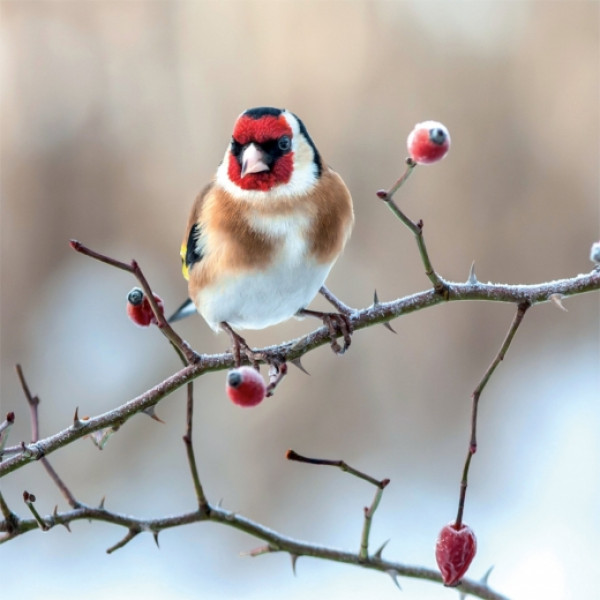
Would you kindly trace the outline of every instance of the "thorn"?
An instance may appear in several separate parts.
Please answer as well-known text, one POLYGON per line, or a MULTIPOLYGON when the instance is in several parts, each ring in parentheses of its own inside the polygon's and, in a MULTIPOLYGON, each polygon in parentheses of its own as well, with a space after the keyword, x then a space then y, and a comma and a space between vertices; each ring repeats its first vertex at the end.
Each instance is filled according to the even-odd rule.
POLYGON ((145 414, 154 420, 163 424, 165 424, 165 421, 164 421, 157 416, 155 412, 155 406, 153 405, 141 411, 144 415, 145 414))
POLYGON ((103 496, 100 502, 98 507, 100 510, 104 510, 105 500, 105 496, 103 496))
MULTIPOLYGON (((376 307, 380 304, 376 288, 374 291, 373 300, 373 306, 376 307)), ((390 331, 395 334, 397 333, 393 328, 389 322, 385 322, 381 324, 390 331)))
POLYGON ((494 565, 491 565, 487 570, 482 577, 480 581, 483 585, 487 586, 489 577, 494 568, 494 565))
MULTIPOLYGON (((55 521, 55 522, 59 515, 58 514, 57 505, 55 505, 53 513, 53 517, 55 521)), ((59 523, 61 524, 66 528, 69 533, 71 533, 71 530, 68 522, 62 522, 64 523, 59 523)))
POLYGON ((390 331, 395 334, 397 334, 397 333, 393 328, 390 323, 386 321, 382 323, 383 326, 390 331))
POLYGON ((471 265, 467 282, 468 283, 473 285, 479 283, 477 277, 475 273, 475 261, 473 261, 471 265))
POLYGON ((392 578, 392 580, 396 586, 399 590, 403 590, 402 589, 398 581, 398 575, 399 575, 398 571, 394 569, 390 569, 385 572, 392 578))
POLYGON ((384 549, 387 545, 389 543, 390 539, 388 539, 383 543, 373 555, 373 557, 379 560, 383 559, 382 558, 382 553, 384 549))
POLYGON ((569 312, 566 308, 562 303, 562 301, 563 295, 556 293, 549 295, 549 300, 557 307, 561 310, 565 312, 569 312))
POLYGON ((310 374, 304 367, 301 362, 301 360, 299 357, 288 361, 292 364, 307 375, 311 375, 310 374))
POLYGON ((294 576, 297 576, 296 568, 296 564, 299 557, 299 555, 290 553, 290 554, 292 569, 294 576))
POLYGON ((158 537, 159 535, 159 531, 154 531, 153 534, 153 536, 156 546, 160 549, 158 537))
POLYGON ((79 417, 78 411, 78 407, 76 407, 73 419, 73 427, 74 429, 78 429, 82 427, 83 426, 83 422, 79 417))

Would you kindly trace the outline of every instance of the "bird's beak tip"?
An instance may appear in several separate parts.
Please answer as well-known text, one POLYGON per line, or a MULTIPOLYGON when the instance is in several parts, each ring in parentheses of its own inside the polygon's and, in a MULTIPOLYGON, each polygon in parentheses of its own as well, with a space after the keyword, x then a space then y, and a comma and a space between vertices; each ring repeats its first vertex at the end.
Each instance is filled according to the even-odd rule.
POLYGON ((271 170, 270 168, 265 160, 265 154, 263 150, 259 148, 254 144, 250 144, 242 153, 241 177, 243 178, 249 174, 262 172, 271 170))

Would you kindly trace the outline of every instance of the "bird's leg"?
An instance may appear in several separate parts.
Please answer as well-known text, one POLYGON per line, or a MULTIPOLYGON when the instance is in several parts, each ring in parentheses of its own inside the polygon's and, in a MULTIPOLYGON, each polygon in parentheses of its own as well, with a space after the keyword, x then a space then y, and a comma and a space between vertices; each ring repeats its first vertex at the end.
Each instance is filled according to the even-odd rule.
POLYGON ((242 350, 254 368, 259 370, 258 361, 262 357, 262 353, 257 353, 252 350, 247 343, 244 338, 234 331, 228 323, 223 321, 220 324, 222 328, 229 334, 232 344, 232 354, 233 352, 235 366, 238 367, 241 365, 241 352, 242 350))
POLYGON ((351 343, 352 324, 347 314, 316 311, 307 309, 300 309, 297 314, 300 316, 312 316, 321 319, 328 328, 333 352, 340 355, 345 353, 351 343), (344 337, 344 346, 342 347, 337 343, 338 332, 344 337))
POLYGON ((266 396, 269 397, 273 395, 275 389, 287 373, 287 363, 279 358, 273 357, 269 363, 269 383, 266 389, 266 396))

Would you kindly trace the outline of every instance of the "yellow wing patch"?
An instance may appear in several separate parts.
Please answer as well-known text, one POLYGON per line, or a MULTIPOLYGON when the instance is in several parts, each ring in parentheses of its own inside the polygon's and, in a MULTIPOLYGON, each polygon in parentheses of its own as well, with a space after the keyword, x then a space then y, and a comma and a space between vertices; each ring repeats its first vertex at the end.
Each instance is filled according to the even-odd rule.
POLYGON ((180 250, 180 254, 182 262, 182 271, 183 277, 187 280, 189 280, 189 270, 185 260, 186 258, 187 251, 187 247, 185 243, 184 242, 181 246, 180 250))

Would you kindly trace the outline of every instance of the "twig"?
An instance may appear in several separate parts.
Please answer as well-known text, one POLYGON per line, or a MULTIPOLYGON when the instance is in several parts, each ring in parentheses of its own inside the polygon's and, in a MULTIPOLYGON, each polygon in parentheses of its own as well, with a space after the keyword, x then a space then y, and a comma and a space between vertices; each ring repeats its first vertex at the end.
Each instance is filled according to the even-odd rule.
POLYGON ((142 529, 130 528, 125 536, 118 542, 106 550, 106 554, 110 554, 119 549, 123 547, 141 532, 142 529))
POLYGON ((442 278, 438 276, 430 260, 423 236, 423 221, 414 222, 407 216, 404 213, 393 200, 393 196, 406 181, 416 166, 416 163, 409 158, 405 161, 407 166, 404 173, 396 183, 387 191, 383 190, 379 190, 376 195, 385 202, 394 214, 407 228, 411 230, 416 239, 421 259, 425 268, 425 273, 432 283, 436 292, 443 295, 446 295, 446 283, 442 278))
POLYGON ((77 240, 71 240, 70 245, 75 251, 117 268, 133 274, 138 280, 143 289, 152 308, 155 317, 158 323, 159 328, 165 336, 186 358, 188 364, 192 364, 198 361, 198 356, 191 348, 172 328, 165 318, 162 310, 159 309, 150 286, 137 262, 133 260, 129 263, 122 262, 92 250, 77 240))
MULTIPOLYGON (((38 409, 40 402, 39 396, 32 394, 26 381, 21 365, 17 364, 16 369, 24 394, 30 408, 32 432, 32 443, 37 443, 39 439, 39 418, 38 409)), ((43 466, 70 506, 74 508, 79 505, 73 494, 52 466, 46 457, 42 455, 39 459, 43 466)))
POLYGON ((38 411, 37 409, 40 401, 38 396, 33 396, 26 381, 20 364, 16 364, 16 369, 19 380, 30 410, 32 435, 32 442, 36 442, 39 438, 39 426, 38 411))
POLYGON ((15 419, 15 415, 14 412, 8 412, 5 419, 0 425, 0 459, 1 461, 5 446, 7 442, 10 429, 14 423, 15 419))
MULTIPOLYGON (((193 425, 194 403, 194 392, 193 381, 190 380, 187 384, 186 423, 186 432, 183 437, 183 439, 186 449, 186 453, 198 504, 199 510, 203 512, 207 512, 209 506, 200 480, 193 444, 193 425)), ((171 345, 178 355, 185 367, 187 360, 182 350, 175 344, 171 340, 171 345)), ((156 531, 155 540, 158 546, 158 532, 156 531)))
POLYGON ((483 390, 497 367, 503 359, 511 344, 518 328, 521 324, 526 312, 530 307, 530 303, 525 302, 518 304, 517 311, 506 336, 496 356, 488 368, 472 394, 472 403, 471 432, 469 446, 463 470, 460 487, 459 502, 455 526, 461 528, 468 483, 468 474, 472 458, 477 449, 477 428, 478 406, 480 397, 483 390))
POLYGON ((377 488, 372 504, 368 507, 364 507, 364 520, 359 553, 359 556, 363 561, 368 559, 368 550, 369 538, 372 520, 375 511, 379 505, 381 500, 384 488, 389 484, 390 479, 384 479, 377 488))
POLYGON ((356 311, 344 303, 338 298, 324 285, 319 290, 320 294, 332 304, 340 313, 348 315, 352 314, 352 313, 356 311))
POLYGON ((200 511, 207 512, 209 507, 200 479, 197 467, 193 445, 192 431, 193 429, 193 412, 194 406, 193 383, 190 381, 187 385, 187 397, 186 420, 187 425, 186 432, 183 438, 186 447, 186 451, 197 500, 200 511))
POLYGON ((317 465, 331 466, 339 468, 343 471, 372 484, 377 487, 374 499, 370 507, 364 507, 364 520, 361 538, 359 554, 359 560, 364 563, 368 558, 368 546, 370 531, 373 515, 379 504, 384 490, 391 480, 387 479, 379 480, 350 466, 344 460, 335 460, 305 457, 290 449, 286 453, 286 459, 308 464, 317 465))
POLYGON ((15 533, 18 533, 19 529, 19 519, 17 515, 11 511, 3 496, 0 491, 0 511, 4 517, 5 529, 8 535, 0 539, 0 543, 9 539, 13 537, 15 533))
POLYGON ((382 199, 391 198, 400 188, 408 179, 417 165, 418 164, 409 157, 405 160, 406 168, 404 172, 401 176, 395 183, 388 191, 382 190, 378 190, 377 195, 382 199))
POLYGON ((33 503, 35 502, 36 498, 34 495, 24 490, 23 495, 23 499, 25 503, 28 507, 33 516, 40 528, 44 531, 49 531, 50 527, 44 520, 38 512, 33 503))
POLYGON ((307 464, 331 466, 339 468, 343 471, 348 473, 358 478, 366 481, 383 490, 389 484, 389 479, 378 480, 373 477, 350 466, 342 460, 335 460, 315 458, 311 458, 303 456, 291 449, 286 451, 286 459, 307 464))

